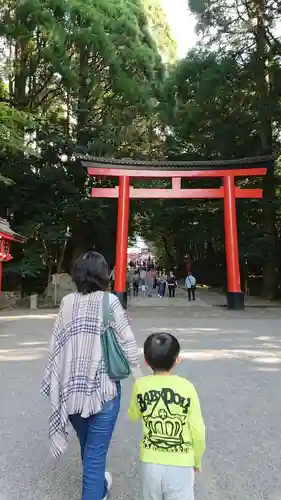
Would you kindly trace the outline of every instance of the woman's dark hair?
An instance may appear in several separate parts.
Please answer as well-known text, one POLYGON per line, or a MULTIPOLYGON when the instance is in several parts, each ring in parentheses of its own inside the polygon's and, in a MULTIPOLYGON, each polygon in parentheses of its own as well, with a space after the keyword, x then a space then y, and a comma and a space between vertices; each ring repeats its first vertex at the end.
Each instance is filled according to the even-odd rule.
POLYGON ((169 333, 163 332, 159 332, 151 335, 147 338, 144 344, 144 356, 146 361, 152 370, 156 372, 161 372, 170 371, 174 365, 179 354, 180 350, 180 345, 178 341, 174 336, 169 333))
POLYGON ((109 282, 109 267, 104 257, 99 253, 94 251, 90 251, 81 255, 74 263, 72 271, 72 278, 79 293, 86 294, 97 291, 104 291, 108 288, 109 282))

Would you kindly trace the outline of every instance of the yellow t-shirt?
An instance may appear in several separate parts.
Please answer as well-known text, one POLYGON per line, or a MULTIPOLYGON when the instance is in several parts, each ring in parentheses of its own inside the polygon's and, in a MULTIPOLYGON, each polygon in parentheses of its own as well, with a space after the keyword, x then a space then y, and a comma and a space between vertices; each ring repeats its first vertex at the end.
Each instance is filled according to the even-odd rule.
POLYGON ((205 428, 197 393, 193 385, 185 378, 174 375, 151 375, 139 379, 134 383, 128 415, 130 419, 135 422, 142 418, 142 437, 140 453, 141 461, 149 463, 166 465, 200 467, 202 456, 205 450, 205 428))

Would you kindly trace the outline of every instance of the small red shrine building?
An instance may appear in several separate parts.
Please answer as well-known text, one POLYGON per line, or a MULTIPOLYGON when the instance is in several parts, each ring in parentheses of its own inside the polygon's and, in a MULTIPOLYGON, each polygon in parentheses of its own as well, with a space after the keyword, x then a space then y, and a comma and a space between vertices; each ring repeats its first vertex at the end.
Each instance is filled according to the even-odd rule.
POLYGON ((2 289, 2 274, 3 270, 2 268, 3 262, 8 262, 13 259, 11 252, 11 243, 14 241, 19 243, 23 243, 26 239, 25 237, 21 236, 12 230, 9 223, 6 219, 0 218, 0 294, 2 289))

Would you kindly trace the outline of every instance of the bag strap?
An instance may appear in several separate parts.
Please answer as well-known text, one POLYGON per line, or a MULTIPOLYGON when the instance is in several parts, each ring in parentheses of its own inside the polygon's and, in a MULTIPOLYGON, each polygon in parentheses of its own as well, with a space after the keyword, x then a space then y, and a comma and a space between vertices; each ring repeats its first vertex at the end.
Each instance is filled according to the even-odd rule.
POLYGON ((105 329, 109 327, 112 319, 112 314, 110 308, 109 294, 108 292, 104 292, 103 294, 102 303, 102 320, 103 328, 105 329))

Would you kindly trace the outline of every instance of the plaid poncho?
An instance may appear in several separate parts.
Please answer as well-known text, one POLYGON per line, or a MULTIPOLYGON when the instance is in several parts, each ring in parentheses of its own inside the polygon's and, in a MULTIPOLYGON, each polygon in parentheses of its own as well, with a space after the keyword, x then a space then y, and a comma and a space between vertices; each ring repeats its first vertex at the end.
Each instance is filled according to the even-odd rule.
MULTIPOLYGON (((105 369, 100 339, 102 324, 102 305, 103 291, 84 295, 77 292, 66 295, 62 301, 51 339, 50 351, 40 392, 51 399, 51 414, 49 422, 49 434, 51 442, 51 452, 56 458, 65 451, 67 444, 67 431, 69 420, 69 415, 79 413, 84 418, 101 411, 103 404, 117 396, 116 383, 109 378, 105 369)), ((115 325, 115 333, 125 355, 133 370, 139 366, 139 351, 128 318, 116 296, 110 294, 110 304, 115 325)))

